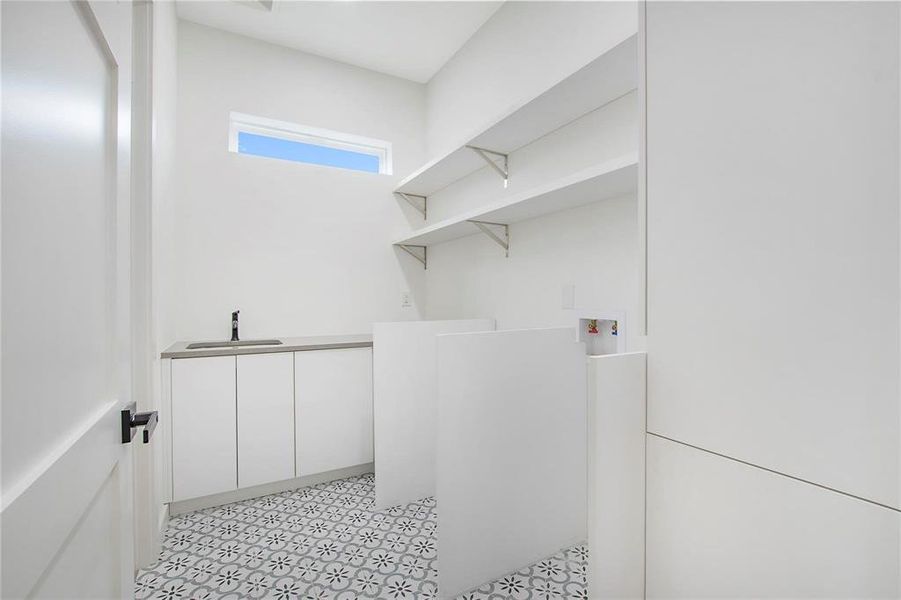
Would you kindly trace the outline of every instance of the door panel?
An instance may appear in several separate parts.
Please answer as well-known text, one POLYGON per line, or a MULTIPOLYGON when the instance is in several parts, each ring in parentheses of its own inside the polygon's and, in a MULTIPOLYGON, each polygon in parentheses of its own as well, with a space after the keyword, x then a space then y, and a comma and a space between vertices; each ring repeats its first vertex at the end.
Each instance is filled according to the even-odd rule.
POLYGON ((372 350, 368 348, 295 352, 295 377, 297 476, 303 476, 373 462, 372 382, 372 350))
POLYGON ((130 353, 127 340, 128 301, 128 224, 119 219, 130 203, 128 174, 131 7, 124 3, 109 6, 102 26, 87 2, 3 2, 0 6, 2 26, 2 334, 2 597, 129 597, 133 594, 132 495, 131 447, 121 444, 118 418, 130 386, 130 353), (116 54, 108 40, 115 39, 125 49, 116 54), (90 575, 85 577, 86 557, 90 557, 90 575))
POLYGON ((114 310, 115 259, 111 227, 114 222, 115 141, 113 91, 116 74, 73 4, 53 2, 35 4, 14 2, 3 3, 2 26, 3 123, 2 148, 3 397, 14 400, 3 404, 2 430, 4 446, 16 451, 2 453, 2 481, 5 488, 25 474, 81 416, 104 405, 116 392, 111 363, 114 310))
POLYGON ((39 581, 34 594, 36 598, 116 598, 119 594, 119 574, 121 557, 113 553, 96 551, 115 544, 118 533, 115 522, 108 517, 117 510, 120 499, 119 479, 120 475, 117 467, 108 477, 84 513, 83 520, 65 543, 63 549, 47 570, 47 576, 39 581))
POLYGON ((295 473, 293 359, 293 353, 270 354, 237 356, 237 415, 238 449, 238 487, 246 487, 293 478, 295 473))

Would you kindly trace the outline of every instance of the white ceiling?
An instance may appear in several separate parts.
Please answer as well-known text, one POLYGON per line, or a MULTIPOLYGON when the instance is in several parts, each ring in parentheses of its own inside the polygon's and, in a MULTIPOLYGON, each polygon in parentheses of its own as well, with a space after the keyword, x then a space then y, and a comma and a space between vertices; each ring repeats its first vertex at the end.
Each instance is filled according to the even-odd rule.
POLYGON ((269 3, 256 0, 177 0, 177 10, 180 18, 384 73, 423 83, 429 80, 501 5, 502 1, 435 2, 375 1, 310 1, 274 0, 271 11, 263 7, 269 3))

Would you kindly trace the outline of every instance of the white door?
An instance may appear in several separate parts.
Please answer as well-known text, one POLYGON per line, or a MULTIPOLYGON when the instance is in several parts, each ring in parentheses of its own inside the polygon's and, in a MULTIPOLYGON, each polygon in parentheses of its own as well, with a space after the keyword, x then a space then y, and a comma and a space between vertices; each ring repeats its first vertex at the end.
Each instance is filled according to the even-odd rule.
POLYGON ((294 369, 293 352, 237 356, 237 400, 238 486, 242 488, 293 478, 295 473, 294 382, 294 369))
POLYGON ((372 348, 351 348, 330 350, 295 352, 295 377, 297 476, 304 476, 373 462, 372 356, 372 348))
POLYGON ((132 444, 121 444, 120 409, 130 400, 129 299, 129 195, 131 6, 127 3, 2 2, 2 257, 2 524, 2 580, 0 594, 4 598, 133 598, 132 444))

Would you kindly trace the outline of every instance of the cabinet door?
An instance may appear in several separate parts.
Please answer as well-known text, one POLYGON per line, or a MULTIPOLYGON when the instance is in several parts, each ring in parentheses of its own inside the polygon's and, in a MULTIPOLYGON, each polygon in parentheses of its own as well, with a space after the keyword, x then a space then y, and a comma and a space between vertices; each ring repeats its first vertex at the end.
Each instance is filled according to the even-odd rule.
POLYGON ((237 475, 235 356, 179 359, 172 360, 172 423, 173 499, 177 501, 237 489, 237 475))
POLYGON ((238 486, 244 487, 293 478, 295 473, 293 359, 293 353, 276 353, 272 354, 243 355, 237 356, 237 429, 238 451, 238 486))
POLYGON ((372 382, 372 350, 367 348, 295 352, 295 391, 297 446, 297 476, 303 476, 366 463, 373 461, 372 382))

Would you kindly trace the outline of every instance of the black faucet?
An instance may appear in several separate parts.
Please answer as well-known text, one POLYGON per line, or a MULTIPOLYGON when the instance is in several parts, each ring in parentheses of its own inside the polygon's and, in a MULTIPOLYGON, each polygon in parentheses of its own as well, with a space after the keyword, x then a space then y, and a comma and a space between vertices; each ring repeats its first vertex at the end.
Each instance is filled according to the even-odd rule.
POLYGON ((232 313, 231 320, 232 330, 231 341, 239 341, 239 337, 238 328, 239 326, 238 315, 240 311, 237 310, 232 313))

